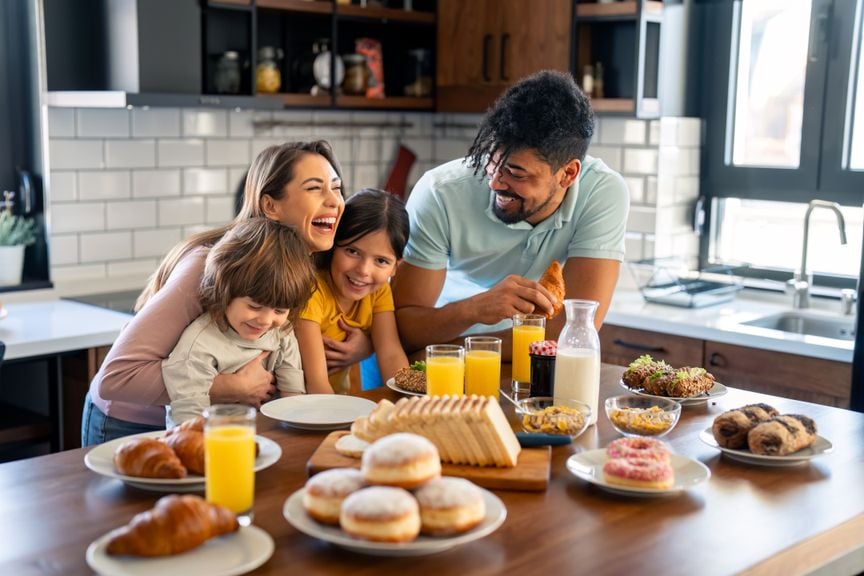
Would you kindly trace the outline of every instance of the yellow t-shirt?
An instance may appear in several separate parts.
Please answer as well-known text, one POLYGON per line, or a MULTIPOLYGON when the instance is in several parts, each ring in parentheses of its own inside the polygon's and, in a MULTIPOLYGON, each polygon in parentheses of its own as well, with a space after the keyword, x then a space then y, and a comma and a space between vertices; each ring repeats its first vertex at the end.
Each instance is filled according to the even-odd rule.
MULTIPOLYGON (((371 294, 356 302, 348 312, 343 313, 338 307, 328 272, 318 272, 317 289, 300 315, 301 319, 312 321, 319 324, 322 336, 343 342, 347 335, 338 322, 341 317, 347 325, 362 330, 368 334, 372 326, 373 317, 375 313, 395 310, 391 289, 388 282, 371 294)), ((346 394, 349 388, 348 369, 328 375, 330 383, 336 393, 346 394)))

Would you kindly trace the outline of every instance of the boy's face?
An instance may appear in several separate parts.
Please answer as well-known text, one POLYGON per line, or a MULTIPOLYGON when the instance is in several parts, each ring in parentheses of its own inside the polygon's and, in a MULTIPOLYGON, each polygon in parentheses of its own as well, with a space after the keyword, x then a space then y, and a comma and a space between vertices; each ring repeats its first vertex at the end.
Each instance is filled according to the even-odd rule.
POLYGON ((289 310, 264 306, 258 304, 248 297, 242 297, 232 299, 226 310, 226 316, 228 323, 237 333, 241 338, 251 341, 255 341, 268 331, 275 328, 279 328, 287 322, 289 310))

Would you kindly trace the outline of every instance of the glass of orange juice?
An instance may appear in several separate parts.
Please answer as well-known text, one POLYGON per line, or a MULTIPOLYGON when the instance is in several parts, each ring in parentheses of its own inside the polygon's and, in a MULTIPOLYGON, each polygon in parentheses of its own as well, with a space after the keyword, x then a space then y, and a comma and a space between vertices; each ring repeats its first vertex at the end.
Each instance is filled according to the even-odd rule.
POLYGON ((426 347, 426 364, 427 394, 431 396, 441 396, 445 395, 458 396, 464 395, 465 351, 462 346, 454 345, 431 345, 426 347))
POLYGON ((512 341, 512 390, 516 393, 530 393, 530 353, 529 348, 531 342, 545 340, 545 316, 534 314, 517 314, 513 316, 512 341))
POLYGON ((501 357, 501 338, 482 336, 472 336, 465 338, 465 379, 466 395, 475 394, 479 396, 494 396, 497 400, 500 383, 501 357))
POLYGON ((251 524, 254 498, 255 428, 256 411, 253 407, 242 405, 214 405, 205 410, 205 478, 206 498, 209 502, 221 505, 236 513, 241 526, 251 524))

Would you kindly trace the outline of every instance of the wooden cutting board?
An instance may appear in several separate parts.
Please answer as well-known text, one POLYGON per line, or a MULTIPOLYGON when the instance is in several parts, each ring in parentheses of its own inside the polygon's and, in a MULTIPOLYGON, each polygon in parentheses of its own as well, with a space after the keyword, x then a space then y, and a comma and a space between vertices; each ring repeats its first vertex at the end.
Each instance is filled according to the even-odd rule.
MULTIPOLYGON (((453 476, 465 478, 484 488, 500 490, 543 491, 547 488, 550 476, 551 450, 549 446, 533 448, 523 448, 520 453, 517 464, 514 468, 480 467, 442 463, 442 475, 453 476)), ((330 433, 312 455, 307 464, 307 471, 310 476, 327 469, 342 467, 360 468, 360 460, 341 455, 335 448, 336 441, 341 437, 351 432, 343 430, 330 433)))

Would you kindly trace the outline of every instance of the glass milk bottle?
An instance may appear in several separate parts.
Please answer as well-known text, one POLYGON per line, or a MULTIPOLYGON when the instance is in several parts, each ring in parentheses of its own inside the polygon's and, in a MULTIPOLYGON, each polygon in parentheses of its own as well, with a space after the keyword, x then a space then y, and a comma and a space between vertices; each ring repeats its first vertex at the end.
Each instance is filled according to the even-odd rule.
POLYGON ((554 390, 554 398, 577 400, 586 403, 591 409, 591 417, 590 424, 594 424, 597 419, 599 396, 600 362, 600 343, 598 334, 594 324, 594 317, 599 305, 598 301, 569 299, 563 302, 566 313, 566 324, 559 337, 555 367, 554 390))

